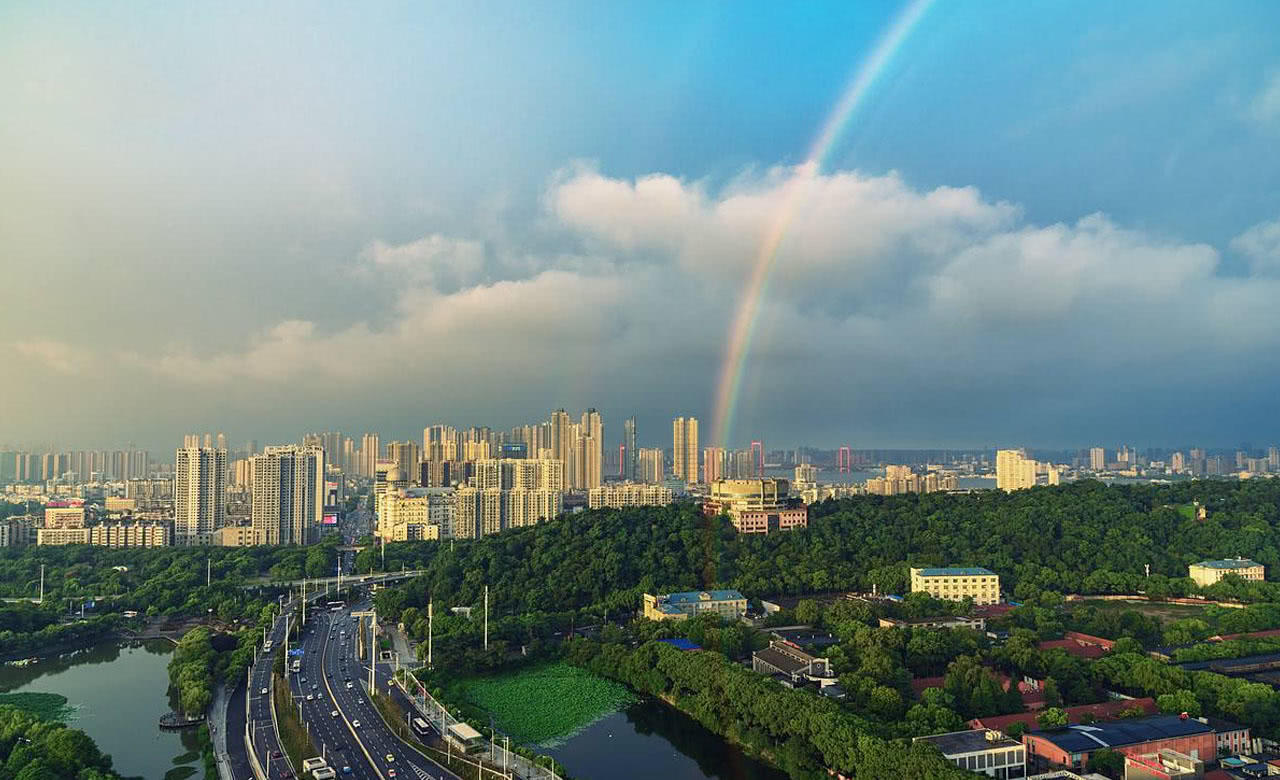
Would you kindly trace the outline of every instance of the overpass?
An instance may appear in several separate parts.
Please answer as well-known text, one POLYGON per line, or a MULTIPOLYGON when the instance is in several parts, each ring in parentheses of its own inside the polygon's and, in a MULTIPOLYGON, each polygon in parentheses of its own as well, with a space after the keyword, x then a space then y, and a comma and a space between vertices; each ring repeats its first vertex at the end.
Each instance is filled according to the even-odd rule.
POLYGON ((407 570, 400 572, 392 572, 362 575, 354 575, 338 577, 308 578, 291 580, 260 582, 243 585, 246 589, 265 587, 278 587, 299 588, 305 583, 308 588, 330 585, 336 586, 340 579, 343 586, 363 586, 373 584, 384 584, 420 576, 426 570, 407 570))

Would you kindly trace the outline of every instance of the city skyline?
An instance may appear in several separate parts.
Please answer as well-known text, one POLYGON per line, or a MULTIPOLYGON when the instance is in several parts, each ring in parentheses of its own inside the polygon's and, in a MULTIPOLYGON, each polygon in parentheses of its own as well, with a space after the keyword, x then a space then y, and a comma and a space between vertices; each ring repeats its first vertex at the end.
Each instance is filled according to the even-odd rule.
POLYGON ((1280 437, 1270 406, 1280 386, 1269 308, 1280 295, 1280 216, 1274 202, 1280 122, 1280 59, 1267 32, 1280 26, 1280 7, 1239 4, 1233 13, 1155 3, 998 4, 980 9, 917 1, 825 6, 804 16, 784 7, 658 4, 628 9, 585 3, 521 12, 522 25, 505 28, 471 7, 306 13, 310 35, 294 35, 299 15, 285 7, 247 14, 219 5, 188 15, 163 6, 119 16, 94 5, 7 7, 0 28, 0 91, 18 122, 0 125, 0 138, 18 164, 0 184, 0 233, 9 271, 0 309, 0 440, 166 443, 176 431, 220 427, 272 442, 315 427, 409 432, 421 416, 512 425, 547 407, 590 408, 654 432, 673 409, 702 420, 700 445, 736 447, 753 439, 831 446, 1066 446, 1080 439, 1145 443, 1269 441, 1280 437))

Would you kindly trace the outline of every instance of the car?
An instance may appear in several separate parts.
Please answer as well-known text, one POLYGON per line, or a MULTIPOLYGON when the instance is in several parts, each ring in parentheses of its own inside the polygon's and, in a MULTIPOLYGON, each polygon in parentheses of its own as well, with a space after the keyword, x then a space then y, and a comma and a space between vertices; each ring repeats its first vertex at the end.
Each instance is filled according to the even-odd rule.
POLYGON ((318 688, 318 684, 313 683, 312 685, 312 689, 315 690, 319 689, 318 688))
POLYGON ((352 774, 353 770, 350 766, 344 765, 342 768, 342 774, 352 774))
POLYGON ((282 755, 280 751, 273 751, 271 754, 271 758, 279 760, 278 759, 282 758, 282 755))
POLYGON ((332 679, 332 673, 330 672, 331 673, 326 673, 326 677, 329 679, 332 679))
POLYGON ((346 688, 348 689, 352 689, 353 687, 353 683, 348 681, 346 684, 346 688))
POLYGON ((387 777, 393 778, 397 776, 396 770, 393 768, 389 768, 387 771, 387 777))
POLYGON ((308 701, 313 701, 315 697, 314 696, 313 694, 307 694, 306 699, 308 701))
POLYGON ((301 676, 303 677, 300 677, 300 683, 304 684, 307 682, 307 678, 305 676, 301 676))
POLYGON ((395 761, 395 757, 392 753, 385 754, 385 759, 388 763, 392 763, 395 761))
POLYGON ((357 718, 357 720, 352 721, 352 727, 355 728, 359 728, 360 726, 360 722, 357 718))
POLYGON ((269 691, 268 688, 264 687, 260 689, 260 695, 268 695, 269 691))
POLYGON ((337 718, 340 714, 338 710, 334 710, 330 713, 332 717, 337 718))

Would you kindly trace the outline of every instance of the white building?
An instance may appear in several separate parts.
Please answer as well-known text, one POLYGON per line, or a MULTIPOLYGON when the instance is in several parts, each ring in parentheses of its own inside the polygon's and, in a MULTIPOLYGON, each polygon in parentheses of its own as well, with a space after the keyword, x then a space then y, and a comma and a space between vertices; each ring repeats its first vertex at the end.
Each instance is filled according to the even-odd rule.
POLYGON ((175 509, 174 542, 178 545, 208 545, 213 531, 225 525, 226 463, 226 450, 199 446, 180 448, 176 450, 174 496, 175 509))
POLYGON ((325 454, 321 447, 289 445, 264 448, 263 454, 254 456, 251 518, 256 537, 262 544, 307 544, 315 540, 322 520, 325 485, 325 454))

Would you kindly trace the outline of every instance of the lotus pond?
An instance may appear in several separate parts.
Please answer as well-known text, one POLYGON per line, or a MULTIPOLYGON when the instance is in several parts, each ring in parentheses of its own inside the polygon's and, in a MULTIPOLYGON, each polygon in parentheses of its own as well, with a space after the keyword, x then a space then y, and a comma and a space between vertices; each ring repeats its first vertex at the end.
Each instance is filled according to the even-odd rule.
POLYGON ((634 700, 634 696, 622 685, 565 663, 553 663, 498 676, 466 679, 458 682, 457 693, 470 704, 487 712, 493 717, 495 726, 523 744, 549 746, 568 738, 598 720, 623 708, 634 700))

